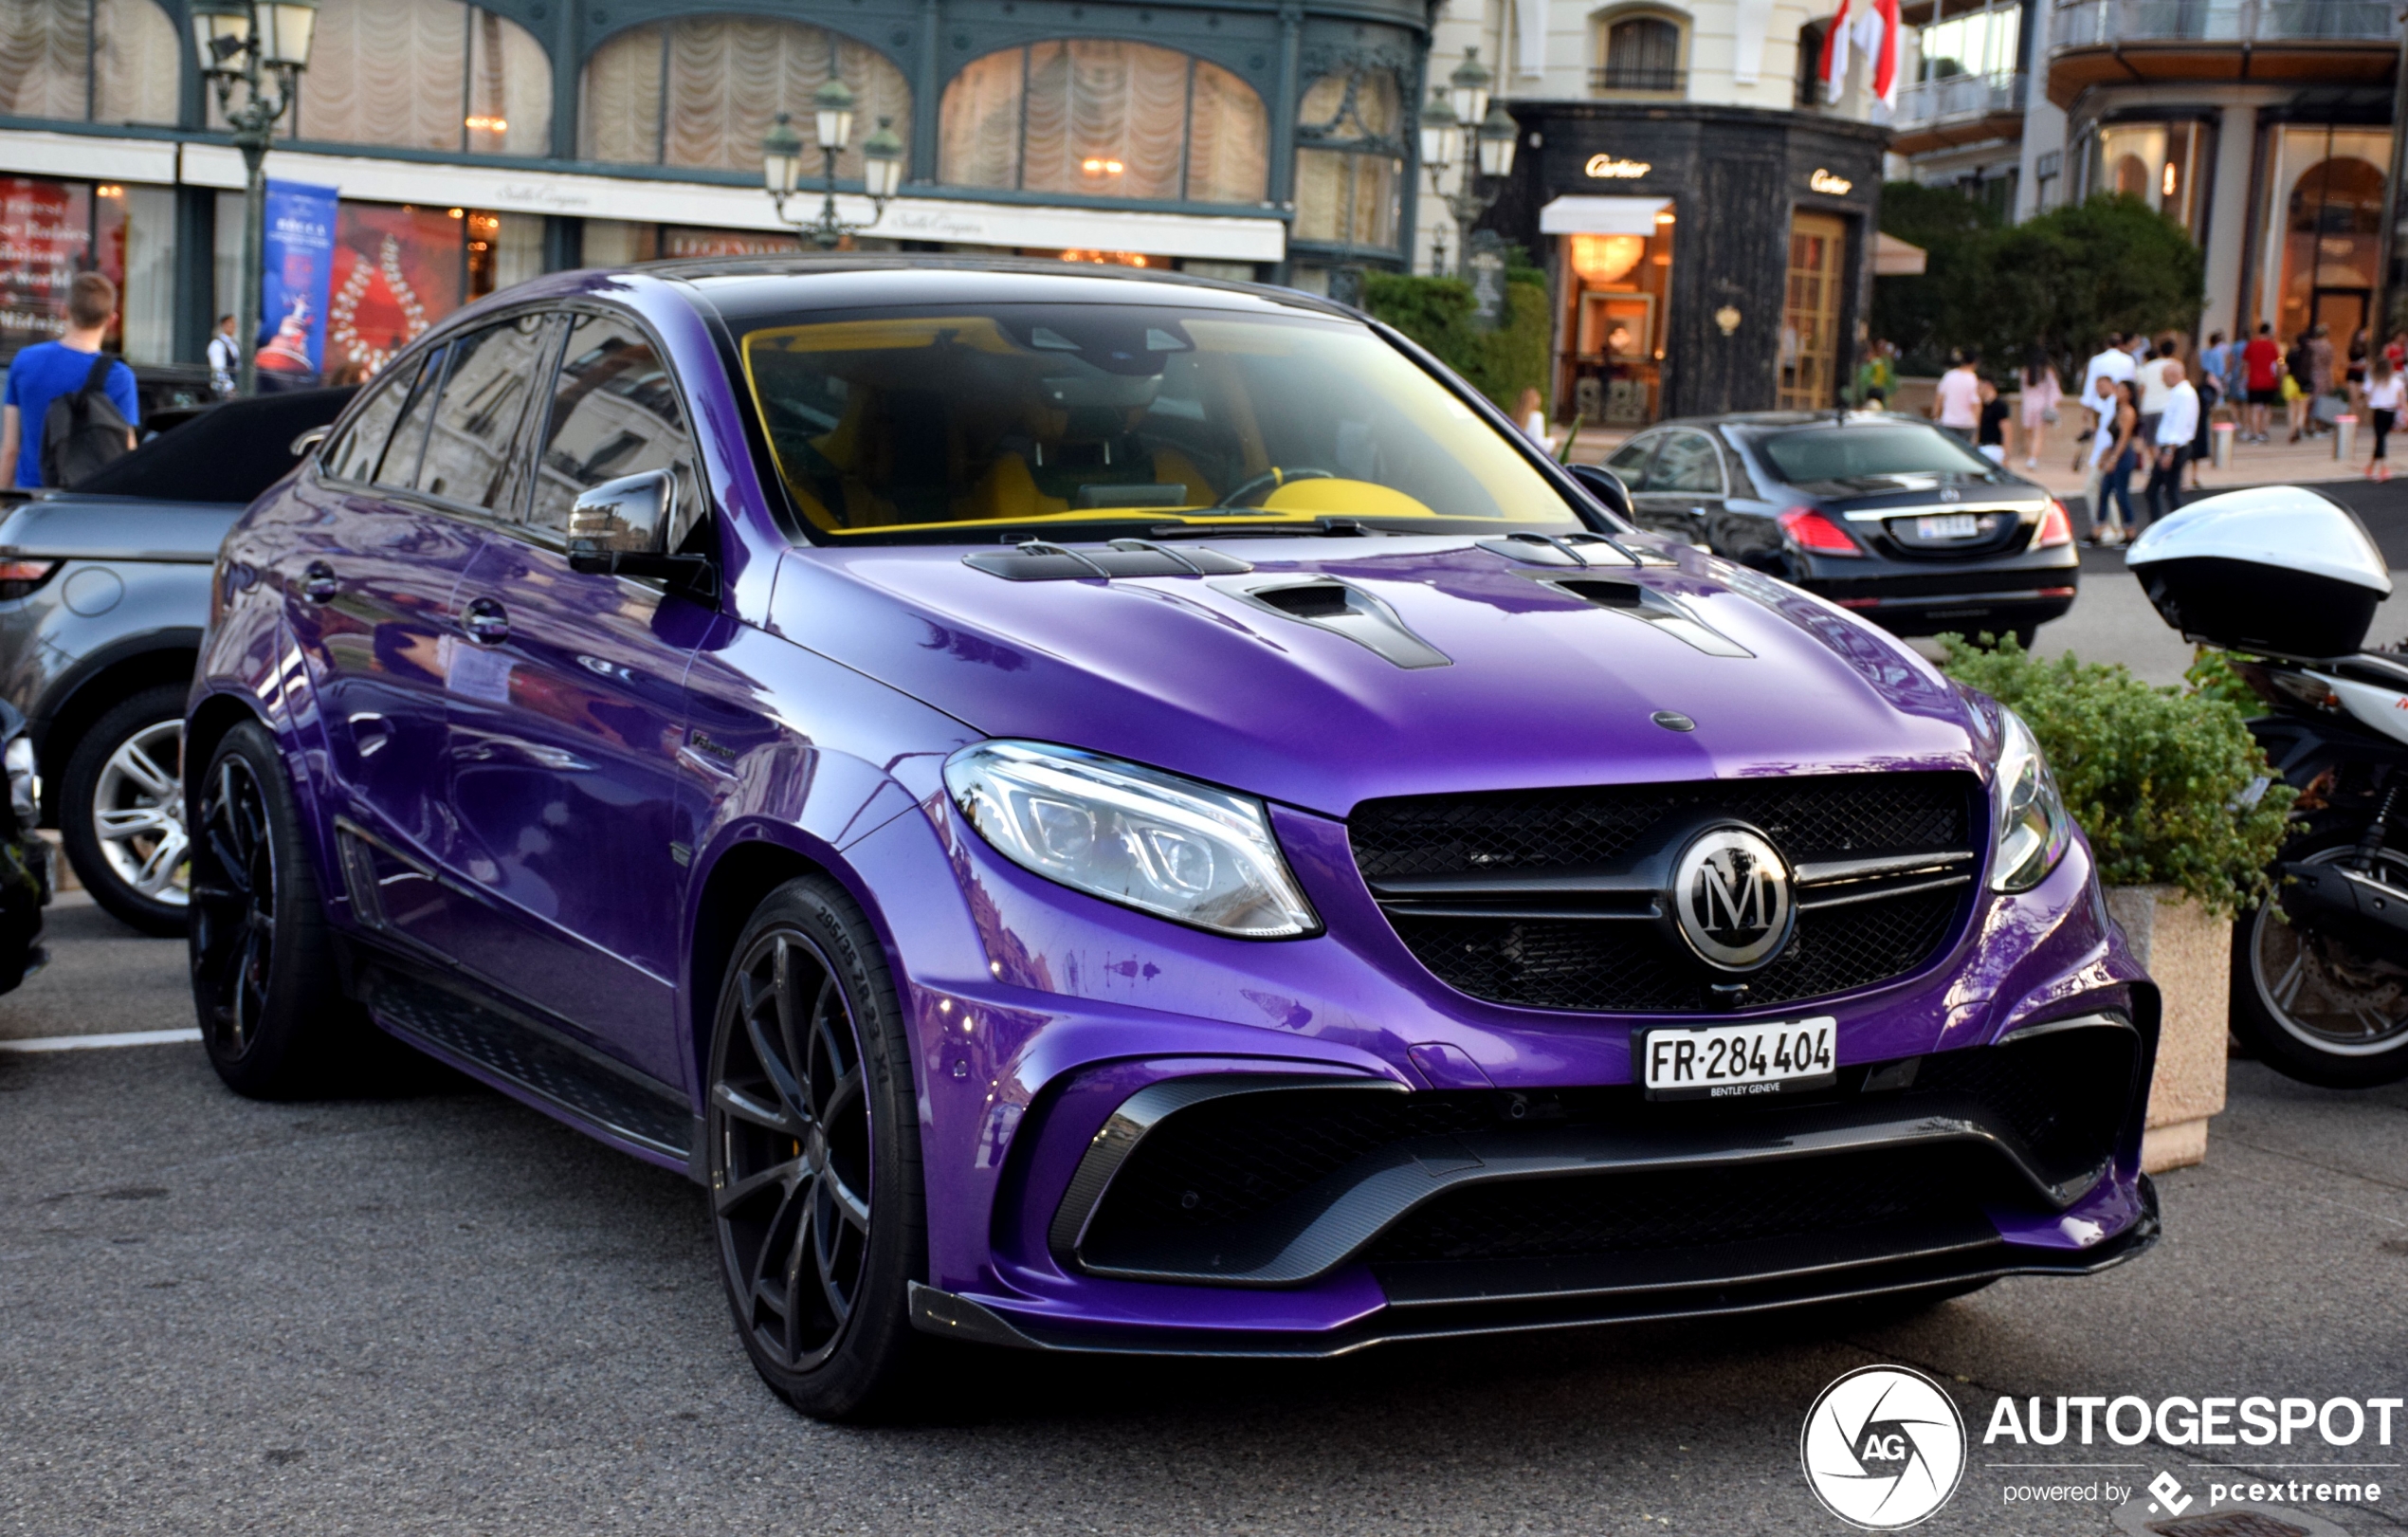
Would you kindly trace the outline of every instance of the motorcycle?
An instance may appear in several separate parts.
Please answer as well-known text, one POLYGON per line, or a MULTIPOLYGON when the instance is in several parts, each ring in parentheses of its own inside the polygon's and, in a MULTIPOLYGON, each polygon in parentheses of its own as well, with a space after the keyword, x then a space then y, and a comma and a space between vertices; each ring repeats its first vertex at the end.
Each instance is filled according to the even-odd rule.
POLYGON ((2126 563, 2165 622, 2196 643, 2218 649, 2270 711, 2249 724, 2280 778, 2299 792, 2289 835, 2269 873, 2274 899, 2236 918, 2233 944, 2231 1025, 2241 1043, 2274 1070, 2306 1083, 2336 1088, 2368 1088, 2408 1078, 2408 655, 2362 650, 2376 608, 2392 591, 2386 561, 2349 509, 2307 487, 2259 487, 2202 499, 2151 526, 2127 549, 2126 563))

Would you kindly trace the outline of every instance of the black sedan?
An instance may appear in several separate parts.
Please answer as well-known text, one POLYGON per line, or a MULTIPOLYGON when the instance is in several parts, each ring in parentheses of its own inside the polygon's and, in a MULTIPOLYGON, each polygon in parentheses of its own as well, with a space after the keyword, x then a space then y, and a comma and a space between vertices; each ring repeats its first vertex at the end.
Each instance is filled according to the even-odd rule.
POLYGON ((1990 463, 1955 436, 1921 420, 1876 412, 1766 412, 1669 421, 1637 433, 1606 460, 1638 522, 1795 583, 1905 636, 1944 632, 2013 634, 2029 649, 2039 625, 2066 613, 2077 594, 2079 561, 2068 512, 2045 488, 1990 463))

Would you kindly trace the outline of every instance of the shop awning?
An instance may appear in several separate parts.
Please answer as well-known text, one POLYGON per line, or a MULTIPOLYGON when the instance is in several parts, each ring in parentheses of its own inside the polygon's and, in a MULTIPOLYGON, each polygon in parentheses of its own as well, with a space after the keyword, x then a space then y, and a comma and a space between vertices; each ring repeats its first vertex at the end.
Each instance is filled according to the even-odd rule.
POLYGON ((1923 275, 1926 266, 1926 250, 1888 234, 1876 232, 1873 269, 1875 276, 1923 275))
POLYGON ((1541 231, 1544 234, 1601 234, 1653 235, 1657 229, 1657 214, 1670 206, 1669 200, 1661 197, 1565 195, 1557 197, 1542 207, 1541 213, 1541 231))

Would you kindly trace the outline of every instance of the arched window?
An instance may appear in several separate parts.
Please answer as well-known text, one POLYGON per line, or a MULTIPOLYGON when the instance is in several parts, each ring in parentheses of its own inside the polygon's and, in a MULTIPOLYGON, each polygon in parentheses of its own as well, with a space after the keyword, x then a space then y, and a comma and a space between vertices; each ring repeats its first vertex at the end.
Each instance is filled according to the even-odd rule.
POLYGON ((1294 238, 1299 241, 1391 251, 1397 245, 1399 192, 1404 172, 1404 140, 1399 88, 1393 71, 1362 66, 1320 76, 1305 92, 1299 105, 1294 238))
MULTIPOLYGON (((320 0, 307 70, 301 78, 296 104, 280 131, 290 138, 447 152, 541 156, 551 149, 552 84, 548 56, 531 33, 513 21, 458 0, 320 0)), ((211 91, 208 104, 212 127, 225 126, 211 91)))
POLYGON ((1073 39, 1045 42, 991 54, 973 62, 948 85, 941 102, 939 179, 948 185, 1146 199, 1219 203, 1261 202, 1266 193, 1268 123, 1261 98, 1241 80, 1219 66, 1166 48, 1115 40, 1073 39))
MULTIPOLYGON (((901 72, 878 51, 820 28, 760 17, 702 16, 638 27, 614 35, 592 55, 583 69, 579 154, 585 159, 759 172, 762 141, 777 112, 790 112, 807 145, 812 142, 812 95, 834 72, 855 93, 856 127, 837 165, 839 177, 857 178, 862 174, 861 146, 883 117, 907 141, 910 128, 909 89, 901 72)), ((815 149, 807 169, 816 174, 815 149)))
POLYGON ((107 122, 176 123, 182 68, 174 22, 154 0, 8 0, 0 5, 0 115, 107 122))
POLYGON ((1611 17, 1599 25, 1600 64, 1593 75, 1593 87, 1600 92, 1662 94, 1684 92, 1687 77, 1682 63, 1683 29, 1679 23, 1662 15, 1635 14, 1611 17))

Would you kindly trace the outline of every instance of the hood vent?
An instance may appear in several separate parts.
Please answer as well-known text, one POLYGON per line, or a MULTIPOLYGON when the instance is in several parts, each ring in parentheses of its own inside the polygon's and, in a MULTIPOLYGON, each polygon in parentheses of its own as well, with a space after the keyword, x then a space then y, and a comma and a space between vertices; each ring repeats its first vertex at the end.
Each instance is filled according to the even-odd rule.
POLYGON ((1476 540, 1477 547, 1520 564, 1573 568, 1669 566, 1676 562, 1658 552, 1606 535, 1583 532, 1559 536, 1518 530, 1500 538, 1476 540))
POLYGON ((1009 549, 979 551, 962 557, 965 565, 1012 581, 1102 579, 1124 577, 1228 576, 1251 572, 1251 563, 1209 549, 1178 547, 1133 538, 1114 540, 1102 547, 1075 548, 1037 540, 1027 540, 1009 549))
POLYGON ((1325 577, 1278 578, 1248 584, 1214 584, 1253 606, 1354 641, 1403 669, 1451 666, 1451 659, 1414 633, 1387 603, 1347 583, 1325 577))
POLYGON ((1649 623, 1661 631, 1711 656, 1749 658, 1755 654, 1700 621, 1676 599, 1628 578, 1601 576, 1552 578, 1548 583, 1575 596, 1649 623))

